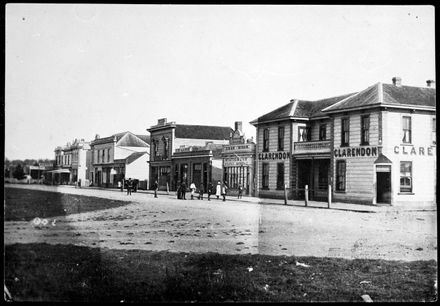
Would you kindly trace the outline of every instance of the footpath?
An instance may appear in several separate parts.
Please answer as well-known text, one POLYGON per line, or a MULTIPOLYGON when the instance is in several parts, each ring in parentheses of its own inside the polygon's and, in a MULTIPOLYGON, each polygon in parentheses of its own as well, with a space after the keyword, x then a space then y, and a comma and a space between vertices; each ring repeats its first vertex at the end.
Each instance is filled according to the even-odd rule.
MULTIPOLYGON (((285 205, 285 199, 260 198, 258 197, 244 196, 240 199, 235 196, 226 196, 226 201, 241 202, 268 205, 283 205, 314 209, 327 209, 365 213, 379 213, 397 211, 436 211, 437 209, 436 205, 423 206, 413 205, 394 206, 385 204, 378 205, 358 204, 334 202, 330 203, 330 209, 327 202, 309 201, 306 207, 304 200, 293 200, 289 199, 285 205)), ((171 190, 168 194, 166 191, 158 191, 157 193, 158 197, 162 197, 177 198, 176 192, 171 190)), ((96 187, 81 187, 87 189, 94 189, 105 190, 111 192, 121 192, 120 189, 96 187)), ((154 191, 150 190, 137 190, 137 193, 154 194, 154 191)), ((221 198, 217 200, 215 194, 210 197, 216 201, 222 201, 221 198)), ((187 200, 191 194, 187 191, 187 200)), ((204 194, 204 198, 207 198, 207 194, 204 194)), ((123 192, 126 192, 125 188, 123 192)))

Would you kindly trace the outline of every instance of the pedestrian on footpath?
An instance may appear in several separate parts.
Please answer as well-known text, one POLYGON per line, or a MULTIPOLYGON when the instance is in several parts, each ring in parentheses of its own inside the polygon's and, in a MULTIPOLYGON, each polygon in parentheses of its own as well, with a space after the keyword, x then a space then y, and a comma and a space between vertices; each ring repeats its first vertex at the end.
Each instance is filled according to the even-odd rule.
POLYGON ((218 200, 221 194, 221 184, 219 180, 216 187, 216 196, 218 200))
POLYGON ((78 182, 78 187, 81 188, 81 179, 79 179, 78 182))
POLYGON ((243 188, 241 184, 240 184, 238 188, 238 199, 241 199, 242 198, 242 194, 243 188))
POLYGON ((226 195, 227 187, 225 182, 222 186, 221 190, 221 194, 223 197, 223 201, 226 201, 226 195))
POLYGON ((181 185, 180 181, 177 181, 177 199, 181 199, 181 185))
POLYGON ((154 193, 154 197, 157 198, 158 184, 157 180, 156 180, 153 185, 154 193))
POLYGON ((185 183, 186 182, 182 181, 181 186, 181 196, 183 200, 186 200, 186 188, 187 188, 185 183))
POLYGON ((133 185, 131 178, 129 178, 129 180, 127 182, 127 195, 131 195, 132 183, 133 185))
POLYGON ((194 183, 193 181, 190 185, 191 196, 191 200, 195 199, 194 198, 194 194, 196 189, 196 187, 194 183))
POLYGON ((120 188, 121 188, 121 192, 123 192, 125 181, 123 178, 121 181, 120 188))
POLYGON ((208 201, 210 201, 210 195, 211 197, 213 187, 212 182, 209 182, 207 190, 208 196, 208 201))
POLYGON ((199 187, 199 199, 202 200, 203 200, 204 186, 202 182, 199 187))

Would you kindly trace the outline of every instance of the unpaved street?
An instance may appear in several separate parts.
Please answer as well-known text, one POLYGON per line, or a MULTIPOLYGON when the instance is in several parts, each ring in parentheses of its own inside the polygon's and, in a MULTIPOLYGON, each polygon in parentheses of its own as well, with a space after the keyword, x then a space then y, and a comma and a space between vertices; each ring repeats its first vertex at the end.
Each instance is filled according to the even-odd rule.
POLYGON ((253 253, 276 255, 285 255, 356 258, 377 258, 395 260, 437 259, 437 228, 435 211, 400 211, 386 210, 376 213, 365 213, 275 205, 268 205, 237 201, 177 200, 171 192, 169 196, 161 195, 156 200, 150 193, 133 193, 131 197, 123 193, 112 190, 81 189, 35 185, 13 187, 18 188, 29 188, 131 201, 130 205, 105 210, 69 215, 65 217, 51 218, 46 226, 36 226, 31 222, 17 221, 5 222, 4 227, 5 244, 40 242, 83 245, 94 247, 155 250, 167 250, 175 252, 216 252, 228 254, 253 253))

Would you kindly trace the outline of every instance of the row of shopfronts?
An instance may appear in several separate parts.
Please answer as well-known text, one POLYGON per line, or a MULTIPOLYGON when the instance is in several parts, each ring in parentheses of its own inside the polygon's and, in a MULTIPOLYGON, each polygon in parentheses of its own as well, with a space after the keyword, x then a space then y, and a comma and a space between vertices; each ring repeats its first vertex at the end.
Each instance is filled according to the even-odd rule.
POLYGON ((287 193, 289 199, 304 199, 306 186, 311 200, 326 201, 330 192, 333 201, 370 204, 432 203, 436 201, 436 93, 433 80, 425 87, 403 86, 399 78, 393 78, 392 84, 377 83, 359 92, 313 101, 293 99, 288 103, 250 122, 256 129, 256 140, 246 139, 240 121, 235 122, 234 130, 229 127, 175 124, 163 118, 148 129, 149 136, 135 135, 129 132, 96 139, 83 146, 88 166, 86 171, 78 167, 72 167, 69 180, 80 176, 96 186, 115 187, 122 180, 129 177, 142 179, 150 189, 157 180, 160 190, 175 191, 183 182, 187 187, 192 183, 206 190, 208 185, 227 184, 230 196, 242 189, 244 194, 260 197, 281 198, 287 193))

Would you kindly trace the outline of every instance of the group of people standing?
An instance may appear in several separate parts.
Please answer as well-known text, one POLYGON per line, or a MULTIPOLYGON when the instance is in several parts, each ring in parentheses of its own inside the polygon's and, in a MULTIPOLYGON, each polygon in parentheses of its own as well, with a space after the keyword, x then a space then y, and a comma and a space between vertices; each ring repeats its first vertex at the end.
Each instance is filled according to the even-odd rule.
MULTIPOLYGON (((226 183, 221 184, 219 180, 215 189, 215 193, 214 192, 214 188, 212 183, 210 181, 206 189, 208 202, 211 200, 211 194, 212 196, 214 193, 218 200, 222 195, 224 201, 226 201, 226 195, 228 187, 227 187, 226 183)), ((202 182, 197 189, 197 187, 193 181, 189 187, 191 194, 191 200, 193 200, 197 191, 198 191, 198 199, 202 201, 205 192, 205 188, 202 182)), ((186 196, 187 186, 185 182, 181 182, 178 186, 177 193, 177 198, 180 199, 186 200, 186 196)))

